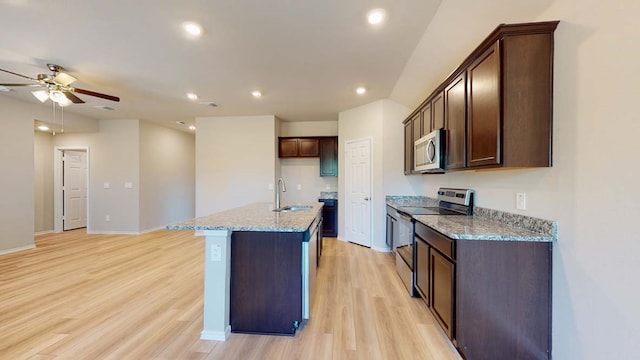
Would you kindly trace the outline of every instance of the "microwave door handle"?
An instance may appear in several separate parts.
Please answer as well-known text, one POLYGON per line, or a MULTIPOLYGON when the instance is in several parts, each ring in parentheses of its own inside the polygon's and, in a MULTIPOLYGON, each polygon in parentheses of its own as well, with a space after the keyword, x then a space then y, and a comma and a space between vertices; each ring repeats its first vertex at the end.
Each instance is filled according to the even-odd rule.
POLYGON ((427 152, 426 150, 427 155, 427 159, 430 164, 433 164, 435 160, 436 156, 436 149, 435 144, 433 139, 429 139, 427 146, 427 152), (433 152, 431 153, 430 151, 433 147, 433 152))

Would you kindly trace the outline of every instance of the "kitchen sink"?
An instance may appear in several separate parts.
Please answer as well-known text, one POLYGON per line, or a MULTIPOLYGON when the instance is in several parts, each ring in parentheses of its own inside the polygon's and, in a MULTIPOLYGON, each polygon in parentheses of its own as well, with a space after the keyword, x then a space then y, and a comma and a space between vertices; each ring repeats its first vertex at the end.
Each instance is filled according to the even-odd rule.
POLYGON ((308 210, 312 208, 312 206, 308 205, 288 205, 290 206, 286 206, 279 208, 273 209, 273 211, 278 212, 292 212, 308 210))

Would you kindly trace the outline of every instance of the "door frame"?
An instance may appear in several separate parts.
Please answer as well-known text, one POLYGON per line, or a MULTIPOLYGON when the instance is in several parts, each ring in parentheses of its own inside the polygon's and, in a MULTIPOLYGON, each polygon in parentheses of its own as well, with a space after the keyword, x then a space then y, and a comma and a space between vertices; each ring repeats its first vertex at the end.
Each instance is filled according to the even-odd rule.
POLYGON ((88 146, 54 146, 54 186, 53 190, 54 194, 54 232, 58 233, 63 231, 63 222, 62 218, 63 212, 63 207, 62 184, 63 183, 62 158, 65 151, 86 151, 87 172, 86 170, 87 198, 86 210, 87 214, 87 229, 89 229, 91 220, 90 215, 90 175, 90 151, 88 146))
MULTIPOLYGON (((374 170, 374 158, 373 154, 374 144, 373 145, 374 140, 372 136, 346 140, 344 150, 345 177, 344 181, 345 209, 344 207, 345 232, 348 237, 349 231, 346 221, 349 217, 351 215, 347 187, 350 171, 346 169, 349 165, 347 148, 348 149, 350 144, 366 140, 369 141, 370 150, 369 154, 370 170, 369 183, 370 194, 369 223, 369 248, 373 248, 374 227, 373 224, 374 202, 372 199, 374 196, 373 178, 374 170)), ((353 242, 352 239, 345 238, 346 241, 353 242)))

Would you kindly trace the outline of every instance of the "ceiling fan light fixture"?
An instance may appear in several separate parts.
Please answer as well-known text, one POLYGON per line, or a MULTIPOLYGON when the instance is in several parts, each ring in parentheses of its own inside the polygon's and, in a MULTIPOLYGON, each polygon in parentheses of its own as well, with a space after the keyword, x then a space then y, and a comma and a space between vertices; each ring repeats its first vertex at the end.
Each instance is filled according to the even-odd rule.
POLYGON ((44 125, 39 125, 37 128, 41 131, 48 131, 50 128, 48 126, 44 125))
POLYGON ((33 91, 32 93, 39 101, 43 103, 49 99, 49 94, 44 90, 40 90, 36 91, 33 91))

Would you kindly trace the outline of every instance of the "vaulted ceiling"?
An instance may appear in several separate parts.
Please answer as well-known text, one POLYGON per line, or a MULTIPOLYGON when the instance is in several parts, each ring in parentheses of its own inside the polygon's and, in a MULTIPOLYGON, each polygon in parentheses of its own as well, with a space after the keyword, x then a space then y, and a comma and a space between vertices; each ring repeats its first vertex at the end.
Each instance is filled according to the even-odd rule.
MULTIPOLYGON (((178 128, 176 121, 192 122, 195 117, 212 116, 273 114, 286 121, 336 120, 338 112, 389 96, 407 61, 427 27, 440 2, 436 0, 197 0, 190 1, 146 0, 128 1, 122 0, 0 0, 0 68, 34 77, 42 73, 48 74, 47 63, 61 64, 77 80, 73 86, 118 96, 122 99, 118 103, 78 94, 87 103, 69 105, 65 111, 100 119, 140 118, 178 128), (373 8, 384 8, 388 17, 383 24, 374 27, 367 22, 366 13, 373 8), (204 30, 200 38, 186 36, 182 26, 187 20, 201 24, 204 30), (363 85, 368 91, 363 95, 356 95, 355 88, 363 85), (197 93, 199 100, 191 101, 185 96, 189 92, 197 93), (261 98, 253 98, 250 92, 257 89, 263 93, 261 98), (112 111, 97 109, 102 105, 113 107, 112 111), (212 101, 217 107, 199 103, 212 101)), ((45 106, 31 95, 32 88, 16 87, 9 90, 0 88, 0 94, 45 106)), ((0 83, 19 83, 26 79, 0 72, 0 83)))

